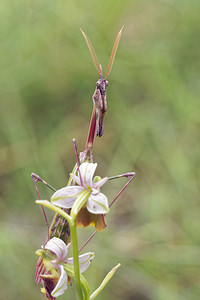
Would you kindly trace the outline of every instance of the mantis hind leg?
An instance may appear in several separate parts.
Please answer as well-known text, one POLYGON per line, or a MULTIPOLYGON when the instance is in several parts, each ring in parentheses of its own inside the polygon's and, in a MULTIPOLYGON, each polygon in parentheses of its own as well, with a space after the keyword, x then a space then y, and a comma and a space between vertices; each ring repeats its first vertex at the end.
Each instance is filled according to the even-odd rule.
MULTIPOLYGON (((111 177, 110 176, 108 180, 112 180, 114 179, 121 178, 125 177, 129 179, 128 181, 119 192, 116 197, 112 200, 109 206, 109 208, 110 208, 123 192, 131 182, 134 178, 135 176, 135 172, 129 172, 127 173, 122 174, 115 176, 111 177)), ((94 231, 93 233, 84 244, 79 250, 79 252, 82 251, 82 250, 88 243, 97 233, 97 231, 94 231)))

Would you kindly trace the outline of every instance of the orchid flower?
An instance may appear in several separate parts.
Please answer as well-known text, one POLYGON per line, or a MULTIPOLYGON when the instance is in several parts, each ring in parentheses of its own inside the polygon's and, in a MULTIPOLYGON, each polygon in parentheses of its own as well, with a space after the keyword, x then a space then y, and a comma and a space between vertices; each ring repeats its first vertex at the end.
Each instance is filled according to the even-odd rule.
POLYGON ((100 187, 108 181, 108 177, 102 178, 104 179, 94 180, 98 177, 93 178, 98 163, 91 163, 85 162, 80 165, 78 175, 70 174, 71 177, 77 185, 64 187, 56 191, 51 198, 51 202, 55 205, 67 209, 71 208, 76 200, 84 190, 90 191, 86 204, 82 208, 79 213, 77 217, 77 225, 83 227, 90 225, 94 225, 99 232, 105 228, 104 216, 103 215, 109 213, 108 199, 104 194, 100 192, 100 187))
MULTIPOLYGON (((42 249, 38 250, 36 254, 42 257, 44 265, 46 269, 46 272, 40 276, 44 287, 42 290, 46 295, 47 298, 52 300, 61 295, 66 291, 67 287, 70 283, 71 278, 70 278, 65 270, 67 264, 73 265, 73 258, 66 258, 71 242, 67 245, 59 238, 54 237, 48 241, 45 246, 42 246, 42 249)), ((94 253, 90 252, 84 253, 86 254, 79 255, 79 263, 80 273, 84 272, 88 267, 94 257, 94 253)))

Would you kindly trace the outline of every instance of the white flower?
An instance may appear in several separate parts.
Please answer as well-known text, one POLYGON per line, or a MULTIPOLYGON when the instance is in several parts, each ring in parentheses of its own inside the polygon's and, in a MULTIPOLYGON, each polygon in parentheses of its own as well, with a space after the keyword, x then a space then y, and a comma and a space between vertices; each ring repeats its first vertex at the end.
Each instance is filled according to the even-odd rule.
MULTIPOLYGON (((64 264, 69 264, 73 265, 73 258, 66 258, 71 242, 67 245, 59 238, 54 237, 48 241, 45 246, 42 246, 43 250, 47 250, 51 251, 54 256, 50 261, 44 258, 43 257, 44 264, 47 270, 46 274, 40 275, 45 288, 45 292, 49 299, 52 297, 57 297, 61 295, 65 292, 70 281, 70 276, 69 278, 64 268, 64 264)), ((88 267, 94 257, 94 253, 90 252, 85 253, 79 256, 79 263, 80 273, 84 272, 88 267)))
POLYGON ((51 202, 57 206, 64 208, 72 208, 75 201, 81 193, 82 191, 87 190, 91 192, 88 198, 86 206, 88 211, 93 214, 105 214, 109 212, 108 200, 106 196, 102 193, 99 190, 102 185, 108 181, 108 178, 106 177, 96 182, 93 181, 93 177, 98 163, 91 163, 85 162, 80 165, 79 172, 80 170, 79 176, 73 175, 75 174, 70 174, 71 178, 79 185, 73 186, 68 186, 61 189, 55 192, 51 198, 51 202))

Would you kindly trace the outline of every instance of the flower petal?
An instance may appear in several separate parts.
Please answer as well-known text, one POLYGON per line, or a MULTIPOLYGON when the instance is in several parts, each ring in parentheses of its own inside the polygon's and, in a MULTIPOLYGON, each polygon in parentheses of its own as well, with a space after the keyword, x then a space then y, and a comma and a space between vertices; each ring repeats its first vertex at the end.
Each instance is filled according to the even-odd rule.
POLYGON ((97 166, 97 163, 91 163, 85 162, 80 165, 80 172, 83 183, 84 186, 87 187, 89 186, 92 187, 92 183, 94 174, 97 166))
POLYGON ((51 296, 56 297, 60 296, 60 295, 64 294, 65 290, 66 292, 67 287, 68 277, 66 272, 65 271, 63 266, 61 265, 59 265, 60 267, 61 274, 56 286, 55 287, 53 291, 51 292, 51 296))
POLYGON ((92 192, 89 198, 88 197, 87 207, 88 211, 94 214, 105 214, 109 212, 109 209, 107 197, 102 193, 101 194, 98 190, 92 189, 92 192))
POLYGON ((69 248, 71 244, 70 242, 67 246, 64 242, 64 241, 56 237, 54 237, 48 241, 44 247, 44 249, 47 249, 51 251, 56 254, 57 258, 62 261, 64 260, 67 254, 69 248))
MULTIPOLYGON (((79 265, 80 273, 82 273, 87 269, 94 258, 95 256, 93 252, 87 252, 87 253, 80 255, 79 256, 79 265)), ((72 264, 73 264, 73 257, 67 259, 67 263, 72 264)))
POLYGON ((102 186, 108 181, 108 177, 105 177, 101 179, 97 182, 93 183, 92 187, 95 189, 98 189, 102 186))
POLYGON ((73 180, 79 185, 81 185, 80 179, 79 176, 74 175, 76 174, 71 173, 70 175, 73 180))
POLYGON ((51 198, 51 202, 55 205, 64 208, 70 208, 72 207, 74 202, 82 191, 83 191, 84 188, 79 186, 69 186, 65 187, 56 191, 51 198))

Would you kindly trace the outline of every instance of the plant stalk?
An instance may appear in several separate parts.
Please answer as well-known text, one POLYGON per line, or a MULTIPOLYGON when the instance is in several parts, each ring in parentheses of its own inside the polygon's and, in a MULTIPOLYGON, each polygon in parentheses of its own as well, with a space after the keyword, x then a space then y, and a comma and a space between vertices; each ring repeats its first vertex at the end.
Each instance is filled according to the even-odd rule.
POLYGON ((71 232, 71 239, 73 250, 74 268, 75 282, 78 294, 80 300, 83 300, 83 295, 80 280, 79 260, 78 257, 78 242, 77 238, 76 221, 76 217, 74 217, 73 220, 72 224, 70 228, 71 232))
POLYGON ((77 215, 86 202, 90 194, 90 191, 86 190, 84 190, 76 200, 71 210, 71 212, 70 216, 72 219, 72 221, 70 225, 71 237, 72 245, 73 249, 74 269, 75 281, 78 294, 80 300, 83 300, 83 296, 80 279, 79 261, 78 254, 79 252, 78 249, 77 231, 76 226, 76 219, 77 215))

